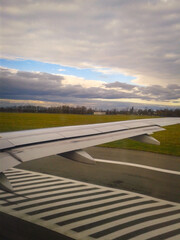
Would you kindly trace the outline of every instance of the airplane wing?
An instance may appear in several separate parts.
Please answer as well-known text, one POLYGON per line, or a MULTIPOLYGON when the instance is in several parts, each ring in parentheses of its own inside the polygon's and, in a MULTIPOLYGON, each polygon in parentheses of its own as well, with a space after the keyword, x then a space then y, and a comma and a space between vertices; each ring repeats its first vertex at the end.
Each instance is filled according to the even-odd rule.
POLYGON ((152 144, 159 144, 158 141, 149 135, 157 131, 165 130, 161 126, 165 126, 180 123, 180 118, 153 118, 149 119, 132 120, 115 122, 95 124, 50 128, 31 130, 11 132, 0 133, 0 187, 10 191, 11 189, 10 184, 2 172, 21 163, 31 160, 53 155, 58 154, 70 159, 91 164, 96 162, 94 159, 82 149, 93 146, 122 139, 131 138, 135 140, 152 144))

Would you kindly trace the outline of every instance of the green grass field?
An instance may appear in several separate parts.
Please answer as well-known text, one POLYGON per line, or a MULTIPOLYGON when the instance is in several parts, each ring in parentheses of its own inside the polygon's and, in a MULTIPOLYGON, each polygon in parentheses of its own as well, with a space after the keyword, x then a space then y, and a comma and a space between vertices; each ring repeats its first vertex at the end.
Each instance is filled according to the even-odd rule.
MULTIPOLYGON (((0 113, 0 132, 13 131, 23 130, 28 129, 45 128, 50 127, 65 126, 86 124, 99 123, 114 121, 128 120, 145 118, 149 118, 149 116, 123 115, 104 115, 100 116, 92 115, 86 115, 64 114, 56 114, 34 113, 0 113)), ((137 150, 147 151, 160 153, 173 155, 180 156, 180 125, 174 125, 166 127, 166 131, 158 132, 152 135, 161 142, 161 145, 159 146, 152 145, 140 143, 129 139, 125 140, 122 140, 102 145, 102 146, 116 148, 132 149, 137 150)))

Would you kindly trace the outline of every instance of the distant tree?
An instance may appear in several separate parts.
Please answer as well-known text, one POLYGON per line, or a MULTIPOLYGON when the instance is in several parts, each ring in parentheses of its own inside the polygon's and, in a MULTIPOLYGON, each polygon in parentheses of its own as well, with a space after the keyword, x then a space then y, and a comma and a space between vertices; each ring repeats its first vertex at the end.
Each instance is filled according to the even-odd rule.
POLYGON ((131 114, 135 113, 134 112, 134 107, 132 107, 129 112, 131 114))

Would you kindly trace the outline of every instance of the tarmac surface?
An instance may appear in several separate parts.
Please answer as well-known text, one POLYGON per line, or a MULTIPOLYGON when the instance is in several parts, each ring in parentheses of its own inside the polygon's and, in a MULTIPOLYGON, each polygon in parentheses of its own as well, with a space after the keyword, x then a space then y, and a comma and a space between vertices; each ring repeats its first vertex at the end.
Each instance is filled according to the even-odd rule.
POLYGON ((167 201, 128 191, 91 184, 66 178, 59 177, 47 174, 14 168, 5 171, 5 174, 13 186, 14 192, 10 193, 0 190, 0 234, 14 240, 70 240, 74 239, 79 240, 133 240, 143 240, 147 239, 156 240, 163 239, 180 240, 180 204, 173 202, 167 201))
POLYGON ((180 234, 179 226, 180 222, 180 158, 172 156, 137 151, 127 150, 93 147, 85 150, 96 160, 96 164, 90 165, 72 161, 60 156, 53 156, 39 159, 21 164, 16 168, 7 170, 5 174, 10 181, 15 191, 14 193, 8 193, 0 190, 0 239, 5 240, 47 240, 51 239, 55 240, 86 239, 122 239, 151 239, 155 240, 164 239, 179 240, 180 234))
POLYGON ((72 161, 60 156, 52 156, 24 163, 18 166, 18 168, 40 172, 77 180, 89 183, 98 184, 104 186, 131 191, 162 199, 176 202, 180 202, 180 173, 178 174, 180 170, 180 157, 146 152, 129 150, 106 148, 97 147, 87 148, 86 150, 90 155, 96 159, 113 160, 122 164, 116 164, 104 161, 102 162, 97 161, 95 165, 90 165, 72 161), (137 166, 129 166, 128 163, 137 164, 137 166), (155 168, 156 172, 154 169, 149 169, 148 166, 155 168), (139 164, 143 167, 138 167, 139 164), (167 170, 167 173, 162 171, 167 170))

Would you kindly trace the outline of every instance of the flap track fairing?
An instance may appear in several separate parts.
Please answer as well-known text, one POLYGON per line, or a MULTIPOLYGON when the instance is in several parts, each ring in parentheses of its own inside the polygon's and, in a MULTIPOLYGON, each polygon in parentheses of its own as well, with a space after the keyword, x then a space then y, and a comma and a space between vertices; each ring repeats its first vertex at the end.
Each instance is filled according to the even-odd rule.
POLYGON ((151 144, 156 145, 160 145, 160 142, 156 139, 151 136, 150 136, 147 134, 142 134, 144 135, 134 136, 136 137, 131 137, 132 140, 139 141, 139 142, 151 144))
POLYGON ((82 163, 91 164, 95 164, 96 162, 88 153, 83 150, 75 150, 77 151, 72 151, 61 154, 59 154, 59 155, 74 161, 77 161, 82 163))

